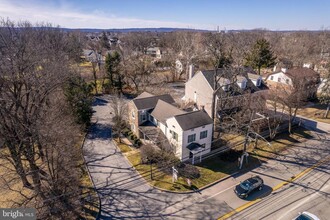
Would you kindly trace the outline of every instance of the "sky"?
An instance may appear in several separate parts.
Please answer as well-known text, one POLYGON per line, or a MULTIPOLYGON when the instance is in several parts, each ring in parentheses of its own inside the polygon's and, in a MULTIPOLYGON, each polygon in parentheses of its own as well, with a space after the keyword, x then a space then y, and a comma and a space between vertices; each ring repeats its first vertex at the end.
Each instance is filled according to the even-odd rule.
POLYGON ((215 30, 219 27, 220 30, 245 29, 251 29, 262 28, 272 30, 313 30, 330 29, 330 0, 0 0, 0 17, 14 21, 29 21, 35 25, 38 22, 45 22, 60 26, 64 28, 99 28, 103 29, 120 28, 153 28, 162 27, 185 28, 215 30))

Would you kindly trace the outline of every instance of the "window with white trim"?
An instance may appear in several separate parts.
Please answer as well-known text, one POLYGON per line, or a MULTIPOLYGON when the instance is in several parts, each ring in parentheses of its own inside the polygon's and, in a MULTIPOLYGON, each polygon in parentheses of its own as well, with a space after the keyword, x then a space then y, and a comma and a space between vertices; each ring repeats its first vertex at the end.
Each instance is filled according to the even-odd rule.
POLYGON ((174 131, 170 130, 171 135, 172 133, 172 138, 177 141, 178 141, 178 134, 174 131))
POLYGON ((207 137, 207 130, 200 132, 200 139, 208 138, 207 137))
POLYGON ((196 140, 196 134, 191 134, 193 135, 189 135, 188 138, 188 143, 190 143, 196 140))

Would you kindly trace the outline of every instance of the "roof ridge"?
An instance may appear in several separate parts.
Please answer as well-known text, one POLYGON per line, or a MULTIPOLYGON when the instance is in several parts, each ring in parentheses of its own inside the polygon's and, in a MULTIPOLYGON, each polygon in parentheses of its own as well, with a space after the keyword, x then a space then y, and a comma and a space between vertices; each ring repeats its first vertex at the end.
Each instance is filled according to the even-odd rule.
POLYGON ((198 112, 202 112, 202 110, 198 110, 196 111, 184 112, 184 113, 176 115, 175 117, 178 116, 190 114, 198 112))
POLYGON ((163 94, 161 95, 153 95, 149 97, 144 97, 136 99, 136 98, 132 100, 139 100, 143 99, 154 98, 163 96, 167 95, 172 96, 169 94, 163 94))

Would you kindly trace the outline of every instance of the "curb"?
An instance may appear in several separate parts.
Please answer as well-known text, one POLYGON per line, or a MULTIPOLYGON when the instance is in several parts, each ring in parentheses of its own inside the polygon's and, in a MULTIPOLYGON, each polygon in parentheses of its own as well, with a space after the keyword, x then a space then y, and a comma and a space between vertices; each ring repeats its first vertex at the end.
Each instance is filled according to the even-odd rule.
MULTIPOLYGON (((83 149, 86 138, 88 134, 88 130, 84 136, 84 138, 81 145, 81 152, 84 162, 86 169, 88 173, 89 177, 92 182, 94 188, 99 201, 99 210, 95 218, 96 220, 99 219, 100 219, 101 211, 101 199, 96 189, 94 181, 92 177, 91 176, 89 169, 87 165, 86 160, 83 153, 83 149)), ((89 128, 94 125, 98 122, 98 119, 96 119, 96 121, 92 123, 91 124, 89 128)))
POLYGON ((128 159, 120 150, 118 146, 116 141, 112 140, 118 151, 119 152, 124 156, 126 160, 129 164, 146 183, 151 187, 157 190, 168 193, 177 194, 188 194, 197 193, 202 191, 217 184, 218 183, 226 180, 240 173, 244 174, 245 172, 256 168, 260 166, 260 165, 252 167, 252 168, 240 170, 233 173, 215 181, 204 186, 196 190, 190 190, 182 192, 177 191, 173 191, 160 188, 156 186, 151 185, 136 169, 133 165, 128 159))
MULTIPOLYGON (((317 167, 330 160, 330 157, 328 157, 318 162, 312 166, 308 168, 307 168, 298 174, 294 177, 279 184, 272 188, 272 193, 277 190, 288 184, 293 182, 304 175, 311 171, 317 167)), ((218 218, 218 220, 224 220, 232 216, 237 213, 238 213, 247 208, 261 201, 264 198, 258 198, 254 200, 242 205, 235 209, 225 214, 218 218)))

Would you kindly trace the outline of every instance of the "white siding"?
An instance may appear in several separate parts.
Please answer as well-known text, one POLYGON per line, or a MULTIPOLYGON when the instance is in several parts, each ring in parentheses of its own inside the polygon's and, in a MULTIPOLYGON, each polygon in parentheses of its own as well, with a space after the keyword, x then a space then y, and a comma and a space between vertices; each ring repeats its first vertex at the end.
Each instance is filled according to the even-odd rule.
POLYGON ((166 133, 166 127, 163 123, 159 122, 159 126, 158 126, 165 135, 166 133))
POLYGON ((191 143, 188 143, 188 137, 189 135, 196 134, 196 140, 193 142, 201 144, 205 144, 205 150, 201 153, 204 154, 205 154, 211 151, 212 134, 213 126, 212 124, 208 124, 210 125, 206 125, 203 129, 203 127, 194 128, 192 132, 192 130, 184 131, 183 133, 182 152, 182 156, 180 159, 186 160, 189 159, 189 149, 187 149, 187 146, 191 143), (203 139, 200 139, 200 132, 204 131, 207 130, 207 137, 203 139))
POLYGON ((167 133, 166 135, 169 141, 175 146, 176 146, 176 150, 175 154, 181 161, 182 157, 182 130, 180 126, 177 122, 174 117, 167 119, 166 123, 168 127, 167 129, 167 133), (172 133, 171 135, 170 130, 176 132, 178 135, 178 141, 177 141, 172 138, 172 133))
POLYGON ((237 84, 241 89, 245 89, 247 85, 247 80, 242 80, 242 82, 237 82, 237 84))
POLYGON ((292 83, 291 79, 282 72, 277 72, 279 73, 275 73, 268 76, 267 80, 271 81, 285 84, 292 85, 292 83))
POLYGON ((259 86, 261 85, 262 79, 261 75, 258 79, 252 79, 250 80, 252 81, 254 85, 258 87, 259 86), (258 85, 257 83, 259 79, 259 83, 261 83, 258 85))
POLYGON ((185 99, 187 103, 191 102, 195 102, 198 106, 200 109, 203 105, 205 110, 211 118, 212 99, 212 95, 213 91, 209 84, 205 78, 199 70, 185 85, 185 99))

